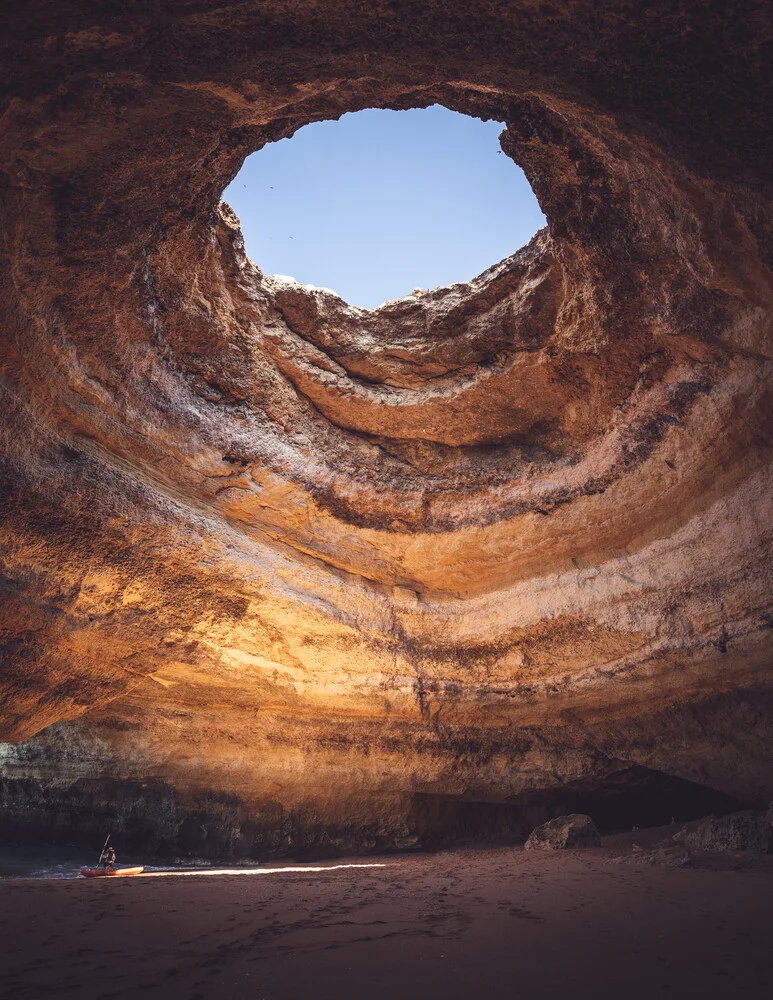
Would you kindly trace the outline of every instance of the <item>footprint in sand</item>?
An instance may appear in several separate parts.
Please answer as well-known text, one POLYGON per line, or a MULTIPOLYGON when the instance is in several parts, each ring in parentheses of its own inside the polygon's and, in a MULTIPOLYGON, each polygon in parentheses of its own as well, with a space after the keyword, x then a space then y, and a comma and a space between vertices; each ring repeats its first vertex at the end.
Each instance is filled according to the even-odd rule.
POLYGON ((543 922, 543 918, 532 913, 528 910, 516 907, 510 907, 508 911, 510 916, 522 919, 526 919, 538 922, 543 922))

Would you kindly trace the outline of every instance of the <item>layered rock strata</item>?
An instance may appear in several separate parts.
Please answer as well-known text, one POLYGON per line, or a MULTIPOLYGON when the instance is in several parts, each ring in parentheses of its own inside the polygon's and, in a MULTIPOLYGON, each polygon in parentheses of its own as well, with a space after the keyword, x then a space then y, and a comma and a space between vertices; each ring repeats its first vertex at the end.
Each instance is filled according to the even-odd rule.
POLYGON ((38 1, 8 17, 2 95, 1 403, 0 737, 8 816, 65 798, 101 815, 132 813, 115 788, 159 789, 158 802, 174 801, 173 842, 186 823, 205 828, 218 796, 239 814, 239 851, 285 826, 284 847, 346 831, 347 844, 410 841, 422 795, 457 802, 529 803, 568 789, 590 791, 637 766, 679 777, 760 805, 771 798, 773 600, 771 596, 771 308, 773 304, 769 26, 762 3, 727 21, 724 4, 548 4, 278 3, 128 3, 120 12, 38 1), (237 219, 219 197, 248 154, 310 122, 366 107, 405 108, 435 104, 506 123, 501 148, 525 169, 550 224, 529 245, 473 280, 362 311, 326 291, 267 276, 245 255, 237 219))

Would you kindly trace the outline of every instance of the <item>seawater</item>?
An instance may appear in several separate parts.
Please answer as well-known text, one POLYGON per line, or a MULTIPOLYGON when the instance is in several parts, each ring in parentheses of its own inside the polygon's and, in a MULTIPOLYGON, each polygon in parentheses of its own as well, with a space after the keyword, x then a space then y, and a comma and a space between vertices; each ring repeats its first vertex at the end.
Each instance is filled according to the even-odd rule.
MULTIPOLYGON (((91 852, 83 849, 58 845, 10 846, 0 844, 0 878, 80 879, 80 868, 96 868, 101 848, 91 852)), ((146 872, 176 872, 217 870, 229 862, 198 859, 173 863, 164 863, 158 859, 150 859, 118 850, 118 867, 144 866, 146 872)), ((259 861, 242 865, 246 872, 259 866, 259 861)))
MULTIPOLYGON (((102 845, 90 853, 84 849, 55 845, 13 846, 4 845, 0 847, 0 878, 36 878, 57 879, 80 878, 80 867, 96 867, 102 845)), ((120 867, 129 867, 146 863, 136 856, 118 852, 118 863, 120 867)), ((150 871, 154 868, 146 866, 150 871)))

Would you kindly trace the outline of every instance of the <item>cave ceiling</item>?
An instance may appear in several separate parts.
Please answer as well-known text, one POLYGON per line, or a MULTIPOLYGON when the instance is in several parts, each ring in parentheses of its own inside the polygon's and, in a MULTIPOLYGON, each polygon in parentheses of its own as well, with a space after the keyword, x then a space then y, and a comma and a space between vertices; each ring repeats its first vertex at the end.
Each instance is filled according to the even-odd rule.
POLYGON ((319 801, 322 815, 424 791, 499 801, 636 766, 656 769, 757 802, 772 798, 771 386, 773 25, 769 5, 684 2, 286 2, 32 2, 5 13, 1 87, 0 406, 0 739, 50 755, 62 744, 131 776, 230 789, 254 800, 319 801), (248 154, 313 122, 368 107, 400 109, 435 105, 506 123, 501 148, 524 169, 549 223, 528 245, 467 283, 418 293, 369 311, 349 306, 331 292, 266 275, 246 256, 237 218, 220 197, 248 154))

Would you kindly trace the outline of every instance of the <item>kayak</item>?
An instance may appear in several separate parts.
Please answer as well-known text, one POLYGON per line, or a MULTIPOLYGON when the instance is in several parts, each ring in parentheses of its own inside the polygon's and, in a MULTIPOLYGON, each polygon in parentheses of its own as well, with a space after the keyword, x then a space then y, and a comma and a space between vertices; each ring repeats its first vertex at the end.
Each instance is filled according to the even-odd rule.
POLYGON ((129 868, 106 870, 102 868, 92 869, 83 868, 79 871, 81 875, 88 878, 129 876, 138 875, 144 871, 144 867, 135 867, 129 868))

